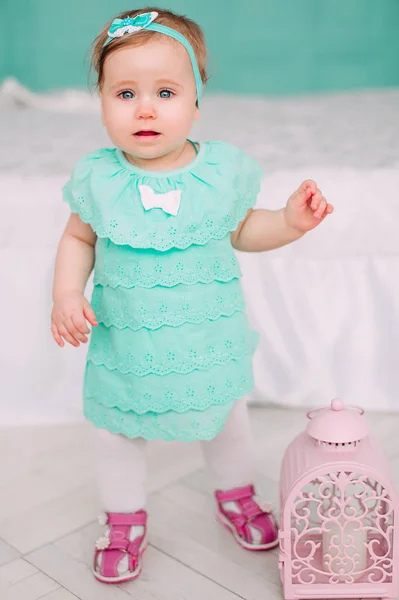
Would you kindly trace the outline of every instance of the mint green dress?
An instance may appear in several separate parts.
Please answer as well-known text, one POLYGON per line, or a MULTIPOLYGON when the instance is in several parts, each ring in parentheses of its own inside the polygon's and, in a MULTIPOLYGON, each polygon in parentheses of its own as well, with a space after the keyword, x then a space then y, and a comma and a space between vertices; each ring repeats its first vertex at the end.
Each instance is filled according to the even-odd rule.
POLYGON ((254 160, 232 145, 221 142, 202 143, 195 160, 181 169, 164 172, 151 172, 132 165, 119 149, 102 149, 92 152, 78 162, 70 179, 63 189, 64 198, 85 223, 89 223, 98 236, 95 251, 94 288, 91 300, 99 325, 92 328, 84 379, 84 414, 95 426, 130 437, 188 441, 213 438, 220 432, 234 403, 253 388, 252 357, 258 337, 248 323, 239 279, 241 274, 230 239, 230 232, 234 231, 256 201, 262 175, 261 169, 254 160), (163 207, 144 208, 140 186, 148 186, 161 201, 172 190, 180 190, 180 203, 177 214, 172 214, 163 207))

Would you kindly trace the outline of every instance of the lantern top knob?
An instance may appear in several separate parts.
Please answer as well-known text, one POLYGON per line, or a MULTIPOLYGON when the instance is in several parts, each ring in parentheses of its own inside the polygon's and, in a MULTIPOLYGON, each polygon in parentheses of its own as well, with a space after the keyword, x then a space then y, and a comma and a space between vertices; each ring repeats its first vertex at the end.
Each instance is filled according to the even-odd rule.
POLYGON ((337 398, 332 401, 330 406, 320 408, 311 410, 307 415, 310 420, 307 427, 307 433, 316 440, 324 443, 342 446, 360 441, 369 434, 369 427, 367 421, 363 416, 364 412, 362 408, 355 406, 346 406, 342 400, 337 398))
POLYGON ((338 398, 336 398, 332 400, 331 405, 331 409, 335 411, 340 411, 344 409, 344 403, 338 398))

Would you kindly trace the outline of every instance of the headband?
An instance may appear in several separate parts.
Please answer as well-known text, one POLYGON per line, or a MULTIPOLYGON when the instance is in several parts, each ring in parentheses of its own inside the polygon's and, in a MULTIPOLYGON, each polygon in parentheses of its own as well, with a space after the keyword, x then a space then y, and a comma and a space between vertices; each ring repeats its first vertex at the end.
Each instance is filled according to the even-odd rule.
POLYGON ((173 29, 163 25, 152 22, 159 16, 157 12, 141 13, 133 18, 129 17, 124 19, 116 18, 113 21, 108 32, 108 37, 103 46, 104 47, 115 38, 121 37, 127 34, 132 34, 144 29, 162 33, 180 42, 185 48, 189 55, 195 80, 197 95, 197 101, 199 106, 202 89, 202 81, 194 51, 188 40, 180 33, 173 29))

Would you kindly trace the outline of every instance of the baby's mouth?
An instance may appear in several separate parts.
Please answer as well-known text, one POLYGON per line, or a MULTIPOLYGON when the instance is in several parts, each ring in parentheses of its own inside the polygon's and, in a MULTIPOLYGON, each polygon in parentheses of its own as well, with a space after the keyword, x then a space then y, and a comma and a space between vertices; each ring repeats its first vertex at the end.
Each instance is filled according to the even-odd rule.
POLYGON ((136 137, 156 137, 160 135, 160 133, 153 130, 140 130, 133 135, 136 137))

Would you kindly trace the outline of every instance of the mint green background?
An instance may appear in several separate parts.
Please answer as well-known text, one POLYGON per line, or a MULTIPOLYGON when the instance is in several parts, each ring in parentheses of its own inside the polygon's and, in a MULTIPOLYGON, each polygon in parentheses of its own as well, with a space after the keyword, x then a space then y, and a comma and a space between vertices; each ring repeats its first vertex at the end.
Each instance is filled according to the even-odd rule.
MULTIPOLYGON (((270 94, 338 90, 399 85, 399 0, 170 0, 166 3, 161 0, 155 4, 183 13, 198 21, 205 31, 211 57, 209 69, 213 76, 208 89, 245 94, 270 94)), ((90 44, 106 20, 121 11, 139 4, 118 0, 0 0, 0 79, 7 75, 14 75, 24 84, 36 90, 46 90, 61 87, 86 87, 88 80, 88 52, 90 44)))

